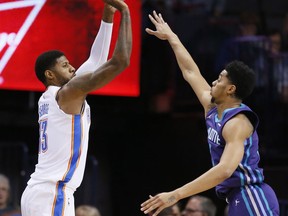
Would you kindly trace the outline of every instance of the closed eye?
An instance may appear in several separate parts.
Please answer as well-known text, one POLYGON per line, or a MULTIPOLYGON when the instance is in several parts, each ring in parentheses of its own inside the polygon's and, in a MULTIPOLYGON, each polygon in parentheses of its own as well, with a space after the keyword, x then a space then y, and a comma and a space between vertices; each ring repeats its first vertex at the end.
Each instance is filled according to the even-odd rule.
POLYGON ((70 64, 66 62, 62 64, 62 67, 67 68, 69 65, 70 64))

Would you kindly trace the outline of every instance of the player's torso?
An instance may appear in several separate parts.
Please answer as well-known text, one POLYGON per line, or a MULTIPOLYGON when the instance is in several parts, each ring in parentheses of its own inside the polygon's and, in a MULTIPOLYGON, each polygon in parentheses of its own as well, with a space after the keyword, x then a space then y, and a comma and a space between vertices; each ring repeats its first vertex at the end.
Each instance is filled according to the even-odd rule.
POLYGON ((55 98, 59 87, 50 86, 43 94, 39 100, 38 104, 39 118, 39 148, 38 163, 35 172, 31 177, 29 184, 33 184, 43 182, 56 182, 61 181, 75 190, 80 184, 82 180, 84 171, 88 145, 88 139, 90 123, 90 108, 86 101, 82 114, 76 115, 69 115, 64 113, 58 106, 58 104, 55 98))
MULTIPOLYGON (((224 191, 228 188, 238 187, 242 185, 247 184, 261 183, 264 177, 263 176, 262 169, 259 168, 258 165, 260 159, 258 149, 258 135, 255 129, 253 134, 243 142, 244 148, 244 153, 243 158, 241 162, 238 167, 229 179, 226 180, 216 187, 224 190, 224 191)), ((217 165, 219 162, 223 153, 226 144, 224 139, 222 136, 222 131, 225 124, 229 120, 239 113, 245 113, 249 118, 256 130, 258 124, 258 119, 255 115, 255 121, 251 119, 254 114, 249 108, 242 104, 239 108, 234 108, 226 110, 223 115, 222 119, 218 119, 217 114, 217 110, 209 112, 206 118, 206 122, 208 135, 208 140, 211 157, 213 166, 217 165)), ((233 131, 230 132, 233 133, 233 131)))

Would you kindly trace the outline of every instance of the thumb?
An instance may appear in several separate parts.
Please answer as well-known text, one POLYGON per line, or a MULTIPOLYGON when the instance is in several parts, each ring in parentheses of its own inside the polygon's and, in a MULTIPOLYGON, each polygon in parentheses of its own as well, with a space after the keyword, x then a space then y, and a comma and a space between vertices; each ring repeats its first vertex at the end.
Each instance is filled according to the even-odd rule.
POLYGON ((154 31, 148 28, 145 29, 145 30, 148 34, 152 35, 156 35, 155 34, 156 31, 154 31))

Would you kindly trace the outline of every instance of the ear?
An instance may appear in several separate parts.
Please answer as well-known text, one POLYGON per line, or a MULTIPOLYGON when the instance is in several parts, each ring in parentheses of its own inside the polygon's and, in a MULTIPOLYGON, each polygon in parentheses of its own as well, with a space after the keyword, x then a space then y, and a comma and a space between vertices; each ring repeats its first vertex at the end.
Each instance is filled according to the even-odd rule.
POLYGON ((230 85, 227 91, 227 94, 232 95, 236 92, 236 86, 234 85, 230 85))
POLYGON ((45 70, 45 74, 44 72, 47 81, 50 80, 54 79, 54 73, 50 70, 45 70))

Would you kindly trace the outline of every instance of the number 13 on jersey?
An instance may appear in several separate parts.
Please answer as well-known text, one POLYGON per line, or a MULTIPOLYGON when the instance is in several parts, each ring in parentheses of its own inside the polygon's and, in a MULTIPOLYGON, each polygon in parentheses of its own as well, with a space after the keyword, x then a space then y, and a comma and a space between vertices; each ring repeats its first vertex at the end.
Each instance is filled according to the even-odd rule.
POLYGON ((48 119, 45 119, 39 122, 39 134, 40 132, 39 141, 39 152, 38 152, 39 154, 44 153, 47 151, 48 147, 48 142, 47 144, 48 139, 47 134, 47 130, 46 132, 47 127, 48 119))

